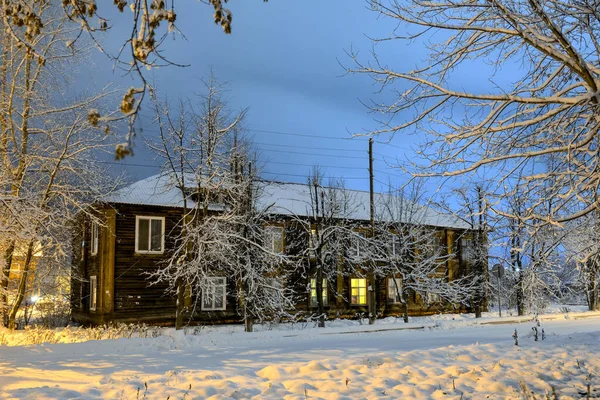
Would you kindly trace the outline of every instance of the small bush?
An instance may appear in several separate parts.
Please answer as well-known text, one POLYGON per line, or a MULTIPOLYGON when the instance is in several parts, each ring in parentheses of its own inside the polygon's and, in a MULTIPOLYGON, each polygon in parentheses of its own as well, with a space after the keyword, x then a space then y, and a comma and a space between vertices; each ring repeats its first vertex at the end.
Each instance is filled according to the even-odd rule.
POLYGON ((40 326, 27 327, 25 330, 13 331, 4 328, 0 328, 0 345, 17 346, 47 343, 51 344, 64 343, 72 343, 83 342, 91 340, 104 340, 124 338, 154 338, 162 335, 164 332, 163 328, 150 326, 143 324, 115 324, 89 328, 85 327, 56 329, 51 329, 40 326))
POLYGON ((38 302, 36 305, 37 317, 34 322, 35 324, 45 328, 50 328, 65 327, 68 325, 71 318, 71 312, 68 296, 57 296, 42 302, 38 302))

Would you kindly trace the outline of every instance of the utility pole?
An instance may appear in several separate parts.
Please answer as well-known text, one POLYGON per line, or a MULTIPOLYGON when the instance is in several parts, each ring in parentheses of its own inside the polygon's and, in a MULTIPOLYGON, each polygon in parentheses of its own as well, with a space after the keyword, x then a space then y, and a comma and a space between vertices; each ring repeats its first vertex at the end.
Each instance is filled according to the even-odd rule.
MULTIPOLYGON (((242 299, 244 314, 245 332, 253 332, 254 316, 249 314, 248 309, 248 293, 249 289, 247 283, 243 284, 238 281, 238 288, 241 288, 243 292, 242 299)), ((247 182, 246 205, 246 220, 251 219, 253 208, 252 196, 253 192, 253 175, 252 162, 248 162, 247 182)), ((247 239, 249 238, 248 225, 246 224, 243 228, 243 237, 247 239)), ((247 261, 251 263, 254 261, 249 258, 247 261)), ((252 257, 251 253, 246 256, 248 257, 252 257)), ((236 166, 237 164, 237 158, 236 160, 236 166)), ((239 174, 243 176, 243 173, 239 174)))
MULTIPOLYGON (((375 267, 373 259, 369 260, 370 268, 368 275, 368 300, 369 324, 374 324, 376 317, 376 302, 375 277, 374 273, 375 267)), ((371 232, 370 236, 372 240, 375 235, 375 222, 374 215, 375 211, 374 206, 374 182, 373 159, 373 140, 372 136, 369 140, 369 170, 370 192, 370 212, 371 232)))

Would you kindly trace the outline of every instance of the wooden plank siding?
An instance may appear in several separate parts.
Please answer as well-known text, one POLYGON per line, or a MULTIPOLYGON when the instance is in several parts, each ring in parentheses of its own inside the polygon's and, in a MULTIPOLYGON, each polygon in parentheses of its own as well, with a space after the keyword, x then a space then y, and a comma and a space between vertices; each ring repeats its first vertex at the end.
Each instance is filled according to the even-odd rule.
POLYGON ((102 248, 102 242, 100 237, 98 243, 98 250, 96 254, 92 256, 91 249, 91 230, 92 224, 89 219, 79 216, 75 221, 76 226, 73 230, 76 232, 73 239, 75 252, 73 260, 74 270, 71 275, 71 296, 72 318, 75 322, 90 323, 100 323, 98 306, 95 310, 90 310, 90 277, 93 276, 99 277, 100 269, 100 263, 102 248))
MULTIPOLYGON (((152 284, 148 277, 168 256, 178 232, 182 209, 154 206, 114 204, 101 209, 103 224, 100 234, 98 255, 92 256, 90 252, 90 222, 86 220, 77 221, 84 231, 74 235, 74 248, 82 248, 77 243, 84 239, 83 256, 74 253, 71 303, 74 321, 86 324, 100 324, 110 322, 143 322, 161 325, 175 325, 175 296, 166 292, 166 284, 152 284), (165 217, 165 252, 161 254, 143 254, 135 252, 136 216, 165 217), (96 311, 89 310, 89 276, 98 276, 98 298, 96 311)), ((350 292, 351 267, 340 260, 339 274, 327 281, 327 304, 325 308, 329 318, 343 317, 354 318, 361 314, 368 316, 368 305, 350 305, 350 292)), ((188 299, 196 300, 197 308, 188 311, 184 321, 190 324, 229 323, 241 321, 235 294, 237 289, 233 279, 227 279, 226 311, 200 311, 199 293, 188 293, 188 299)), ((296 293, 295 310, 307 316, 316 313, 316 307, 311 305, 310 280, 314 275, 315 268, 314 261, 305 257, 302 267, 292 272, 284 284, 296 293)), ((469 267, 461 259, 460 238, 465 236, 465 231, 436 228, 440 242, 453 257, 440 264, 439 273, 451 280, 461 277, 469 271, 469 267)), ((284 226, 284 250, 287 255, 300 256, 306 248, 309 239, 305 231, 289 217, 273 218, 273 222, 284 226)), ((377 316, 400 316, 402 312, 401 304, 388 303, 387 278, 378 277, 374 282, 377 316)), ((455 310, 451 304, 443 303, 427 305, 416 293, 410 293, 408 304, 409 315, 422 315, 455 310)), ((215 276, 220 276, 216 265, 215 276)))

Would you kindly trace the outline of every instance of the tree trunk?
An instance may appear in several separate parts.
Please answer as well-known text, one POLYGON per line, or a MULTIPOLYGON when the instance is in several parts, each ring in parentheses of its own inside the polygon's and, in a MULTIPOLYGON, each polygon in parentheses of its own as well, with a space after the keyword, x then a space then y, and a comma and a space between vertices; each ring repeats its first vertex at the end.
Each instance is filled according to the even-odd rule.
POLYGON ((176 313, 176 320, 175 327, 177 331, 183 329, 183 323, 184 319, 183 317, 185 306, 185 287, 182 282, 181 278, 178 278, 176 283, 177 287, 176 313))
MULTIPOLYGON (((237 285, 238 287, 238 305, 243 312, 244 328, 245 332, 253 332, 254 319, 252 315, 249 313, 248 308, 249 304, 247 296, 244 294, 248 293, 248 288, 246 284, 242 283, 242 279, 238 279, 237 285)), ((246 228, 244 231, 244 235, 246 235, 246 228)))
POLYGON ((406 323, 410 322, 409 321, 408 310, 408 306, 406 301, 404 301, 402 306, 403 308, 403 321, 406 323))
POLYGON ((252 317, 246 314, 244 323, 245 327, 245 332, 253 332, 253 327, 254 321, 252 317))
POLYGON ((2 269, 0 272, 0 315, 2 316, 1 320, 4 326, 8 326, 8 308, 9 310, 7 292, 8 290, 9 276, 12 264, 12 261, 15 248, 15 242, 11 241, 8 247, 3 255, 3 260, 4 264, 2 269))
POLYGON ((30 269, 33 255, 34 242, 30 241, 27 248, 26 258, 23 267, 17 290, 17 296, 14 302, 11 310, 8 317, 8 329, 16 329, 16 318, 17 314, 25 295, 27 284, 28 273, 30 269))
POLYGON ((316 279, 316 287, 317 301, 319 318, 318 323, 318 327, 325 327, 325 315, 323 298, 322 293, 323 295, 323 272, 320 266, 317 268, 316 279))
POLYGON ((523 284, 523 280, 522 271, 519 271, 518 279, 517 284, 516 296, 517 310, 518 316, 523 316, 525 313, 524 301, 523 284))
POLYGON ((376 298, 375 281, 375 277, 372 273, 367 276, 368 288, 368 301, 369 321, 370 326, 375 323, 377 310, 376 305, 376 298))
POLYGON ((594 311, 598 310, 599 306, 598 297, 598 276, 597 272, 598 270, 597 263, 593 260, 589 260, 586 265, 587 269, 586 274, 586 294, 588 305, 590 311, 594 311))

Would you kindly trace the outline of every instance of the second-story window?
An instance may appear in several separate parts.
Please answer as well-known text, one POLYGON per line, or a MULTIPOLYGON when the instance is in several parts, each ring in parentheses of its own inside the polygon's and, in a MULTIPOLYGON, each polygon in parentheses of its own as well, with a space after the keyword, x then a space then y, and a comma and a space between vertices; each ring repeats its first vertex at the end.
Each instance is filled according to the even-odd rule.
POLYGON ((357 258, 362 258, 366 257, 368 251, 367 240, 367 235, 365 231, 355 231, 354 234, 353 255, 357 258))
POLYGON ((265 247, 270 251, 277 254, 282 254, 284 251, 284 230, 282 226, 266 226, 264 230, 265 238, 265 247))
POLYGON ((461 238, 460 243, 462 260, 468 262, 472 262, 476 259, 475 254, 474 247, 472 239, 461 238))
POLYGON ((398 235, 393 233, 390 234, 389 243, 389 251, 391 256, 395 258, 399 257, 401 252, 400 245, 400 240, 398 235))
POLYGON ((444 247, 442 243, 442 238, 436 234, 432 234, 432 235, 428 237, 423 249, 424 254, 428 258, 437 258, 445 256, 446 252, 444 247))
POLYGON ((318 246, 318 242, 319 242, 316 228, 311 228, 308 242, 309 250, 309 257, 311 258, 315 258, 316 256, 316 250, 318 246))
POLYGON ((91 255, 95 255, 98 253, 99 233, 99 228, 98 223, 94 221, 91 225, 91 236, 90 245, 91 255))
POLYGON ((136 216, 136 226, 135 249, 136 253, 162 253, 164 250, 164 237, 165 217, 136 216))

